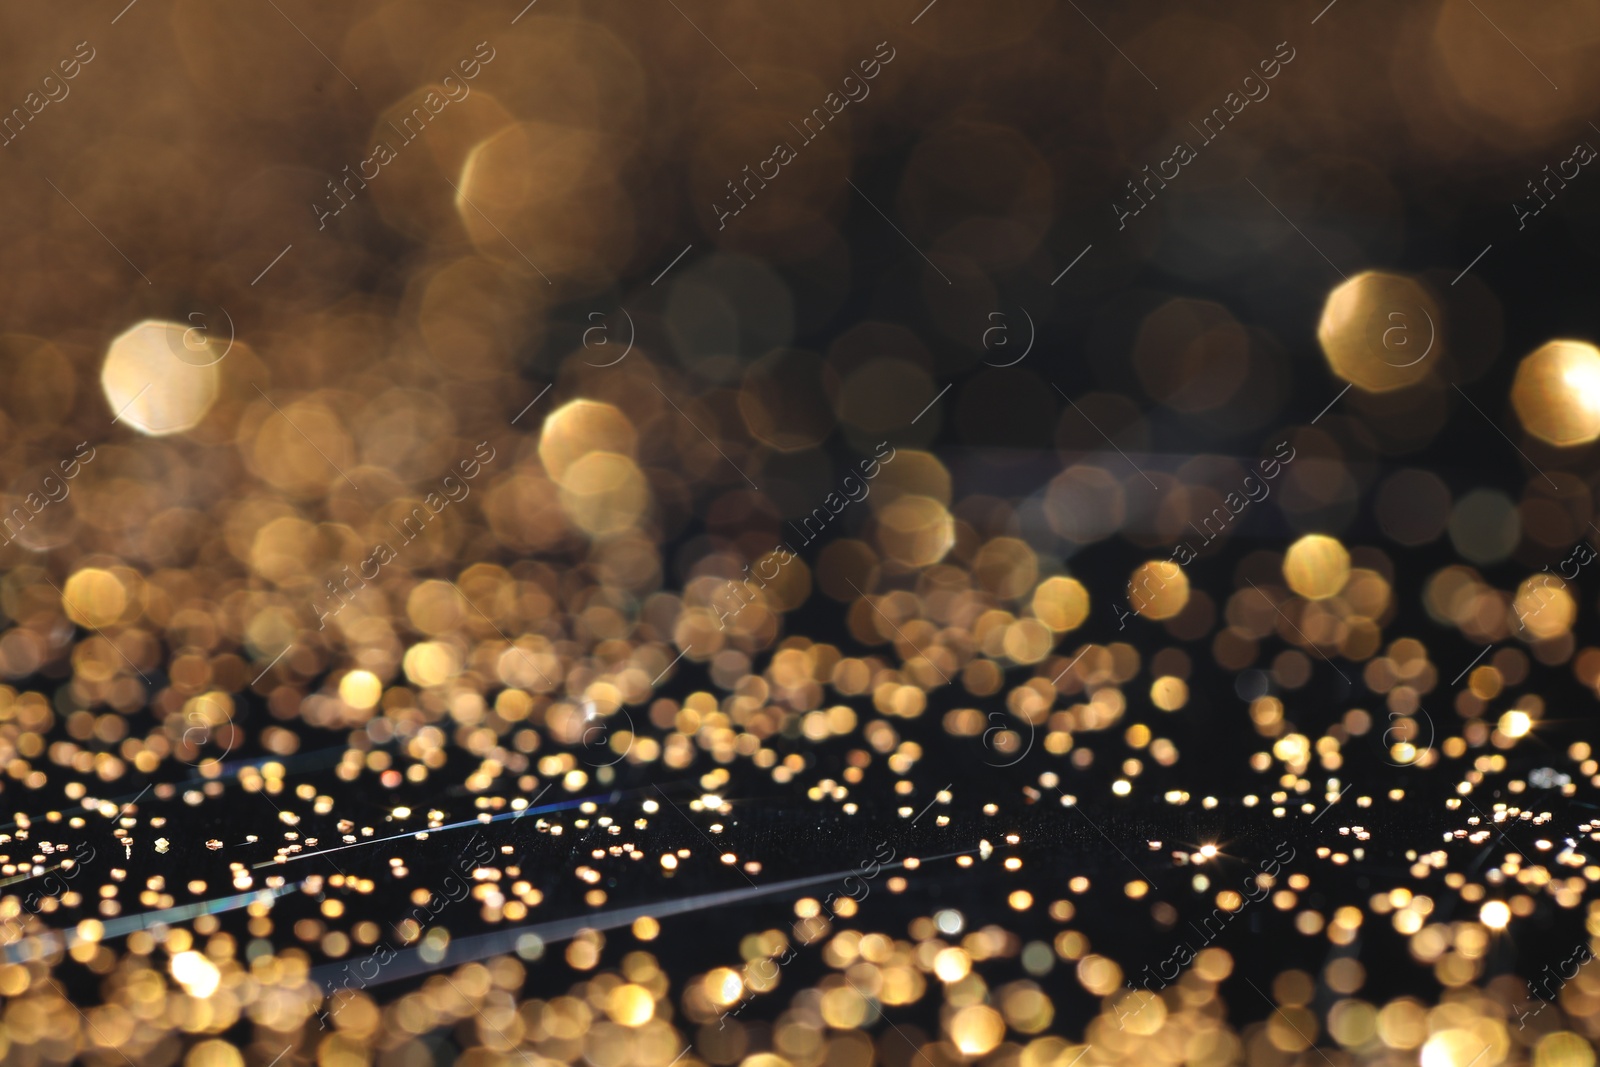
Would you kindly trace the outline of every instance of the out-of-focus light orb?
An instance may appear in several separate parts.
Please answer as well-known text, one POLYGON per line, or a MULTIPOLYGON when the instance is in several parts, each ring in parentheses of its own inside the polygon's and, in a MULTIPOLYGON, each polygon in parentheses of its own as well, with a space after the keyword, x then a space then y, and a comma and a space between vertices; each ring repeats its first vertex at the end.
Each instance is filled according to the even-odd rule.
POLYGON ((1307 599, 1318 600, 1334 597, 1346 586, 1350 575, 1350 555, 1337 539, 1325 535, 1313 534, 1304 536, 1291 545, 1285 557, 1282 569, 1286 582, 1294 593, 1307 599))
POLYGON ((955 544, 954 519, 939 501, 921 495, 909 494, 895 500, 884 508, 879 516, 878 538, 883 551, 891 558, 911 567, 927 567, 939 562, 955 544))
POLYGON ((1187 703, 1189 692, 1187 684, 1183 679, 1173 676, 1161 676, 1153 682, 1150 689, 1150 698, 1153 704, 1161 710, 1171 712, 1179 710, 1187 703))
POLYGON ((939 951, 934 958, 934 970, 937 977, 947 985, 965 978, 971 971, 971 960, 967 952, 958 947, 948 947, 939 951))
MULTIPOLYGON (((1470 4, 1436 4, 1431 32, 1426 30, 1417 45, 1434 66, 1434 107, 1444 106, 1463 123, 1500 129, 1497 142, 1509 151, 1560 144, 1557 131, 1585 120, 1586 102, 1567 87, 1574 81, 1586 83, 1592 72, 1592 58, 1585 46, 1600 33, 1600 10, 1583 0, 1559 0, 1537 5, 1507 5, 1498 12, 1474 0, 1470 4), (1538 67, 1525 67, 1527 78, 1508 77, 1502 65, 1509 40, 1538 67), (1485 13, 1494 16, 1494 28, 1485 35, 1485 13)), ((1537 215, 1541 200, 1532 198, 1523 213, 1537 215)), ((1551 174, 1567 160, 1551 155, 1551 174)), ((1568 157, 1573 149, 1562 146, 1559 157, 1568 157)), ((1401 106, 1409 110, 1418 102, 1406 100, 1401 106)))
POLYGON ((1037 619, 1022 619, 1008 626, 1003 634, 1002 647, 1007 657, 1018 663, 1027 664, 1038 663, 1048 655, 1053 643, 1051 630, 1037 619))
POLYGON ((999 1045, 1005 1034, 1005 1022, 1000 1013, 986 1005, 976 1004, 959 1009, 949 1023, 951 1040, 963 1055, 976 1057, 987 1054, 999 1045))
POLYGON ((608 452, 630 457, 635 455, 637 435, 631 421, 622 411, 610 404, 584 399, 576 399, 560 407, 546 419, 540 431, 539 458, 553 482, 561 483, 569 468, 584 456, 594 452, 608 452))
POLYGON ((576 275, 590 281, 609 280, 634 252, 634 203, 618 180, 626 158, 602 131, 556 122, 530 121, 507 125, 473 146, 462 165, 455 203, 457 214, 469 237, 484 256, 517 272, 545 276, 576 275))
POLYGON ((984 591, 1003 600, 1019 599, 1033 589, 1038 573, 1037 556, 1027 542, 1011 537, 995 537, 981 547, 970 565, 970 571, 978 587, 984 591))
MULTIPOLYGON (((847 986, 831 988, 822 995, 819 1007, 823 1022, 829 1027, 842 1030, 859 1028, 866 1021, 867 1007, 865 999, 855 990, 847 986)), ((739 1067, 787 1067, 791 1061, 784 1059, 775 1063, 762 1061, 762 1057, 769 1054, 758 1054, 740 1061, 739 1067)))
POLYGON ((1474 1030, 1451 1028, 1441 1030, 1431 1035, 1423 1045, 1420 1055, 1420 1067, 1471 1067, 1484 1050, 1485 1042, 1474 1030))
POLYGON ((453 582, 428 580, 418 583, 411 591, 406 600, 406 614, 413 627, 423 634, 434 637, 450 632, 461 622, 464 612, 470 610, 462 594, 453 582))
POLYGON ((1161 998, 1148 990, 1137 990, 1119 998, 1114 1010, 1117 1018, 1126 1021, 1126 1029, 1133 1035, 1141 1037, 1151 1037, 1161 1030, 1167 1019, 1167 1010, 1161 998))
POLYGON ((1513 609, 1519 630, 1513 636, 1547 639, 1558 637, 1570 630, 1576 618, 1577 604, 1565 583, 1552 575, 1541 573, 1521 582, 1513 601, 1513 609))
MULTIPOLYGON (((859 482, 870 483, 866 491, 873 511, 880 511, 895 499, 910 494, 930 497, 948 509, 952 500, 952 478, 944 464, 930 452, 898 448, 892 455, 892 464, 885 466, 870 458, 864 458, 858 462, 859 482)), ((848 485, 841 485, 848 492, 853 492, 848 485)), ((880 445, 876 454, 882 454, 880 445)))
POLYGON ((1061 576, 1056 576, 1048 579, 1037 587, 1033 594, 1032 605, 1034 615, 1054 632, 1063 633, 1075 629, 1082 624, 1087 617, 1090 609, 1090 600, 1086 588, 1075 579, 1061 576))
POLYGON ((171 974, 190 996, 203 999, 212 995, 220 984, 220 971, 213 962, 201 952, 189 950, 176 954, 170 961, 171 974))
POLYGON ((220 747, 230 747, 236 735, 233 725, 234 701, 229 693, 210 690, 185 701, 182 710, 182 721, 186 725, 179 741, 185 746, 198 748, 210 742, 220 747))
POLYGON ((460 656, 452 646, 441 642, 421 642, 407 650, 402 660, 403 668, 409 681, 414 685, 424 688, 443 684, 458 674, 461 669, 460 656))
POLYGON ((1559 447, 1590 443, 1600 436, 1600 350, 1585 342, 1556 340, 1547 343, 1523 359, 1518 368, 1512 388, 1512 401, 1525 430, 1546 442, 1559 447))
POLYGON ((705 993, 712 1003, 720 1007, 730 1006, 735 1003, 742 997, 745 987, 740 975, 732 969, 725 967, 718 967, 707 973, 704 982, 705 993))
POLYGON ((182 324, 147 319, 114 339, 106 353, 101 376, 102 389, 116 421, 127 423, 147 435, 158 436, 181 433, 196 427, 210 409, 217 397, 219 373, 216 362, 203 361, 196 353, 195 345, 208 350, 212 344, 182 324))
POLYGON ((68 578, 62 593, 63 606, 69 618, 78 625, 96 629, 112 625, 122 616, 128 605, 127 591, 117 576, 110 571, 98 568, 84 568, 68 578))
POLYGON ((1442 317, 1434 301, 1420 284, 1404 276, 1368 271, 1349 279, 1329 293, 1318 328, 1318 339, 1333 372, 1342 379, 1372 393, 1391 392, 1414 384, 1428 375, 1442 352, 1442 317))
POLYGON ((612 990, 607 1000, 606 1010, 613 1020, 627 1027, 639 1027, 650 1021, 653 1016, 655 1007, 654 995, 647 989, 637 984, 629 983, 618 986, 612 990))
POLYGON ((1596 1057, 1594 1048, 1584 1036, 1572 1031, 1559 1031, 1542 1037, 1536 1046, 1532 1063, 1534 1067, 1595 1067, 1596 1057))
POLYGON ((208 1039, 195 1045, 183 1061, 185 1067, 245 1067, 245 1061, 241 1053, 233 1044, 221 1039, 208 1039))
POLYGON ((373 672, 365 670, 354 670, 345 675, 339 685, 340 698, 354 708, 364 710, 375 707, 382 694, 382 682, 373 672))
POLYGON ((1504 713, 1500 718, 1498 724, 1499 732, 1510 738, 1520 738, 1528 734, 1532 726, 1532 719, 1527 712, 1520 710, 1512 710, 1504 713))
POLYGON ((1481 907, 1479 916, 1480 922, 1494 930, 1502 930, 1506 928, 1511 918, 1511 911, 1508 905, 1502 901, 1494 900, 1486 903, 1481 907))
POLYGON ((566 468, 560 480, 559 499, 563 510, 577 526, 593 537, 614 534, 636 525, 650 503, 649 485, 643 474, 630 457, 606 451, 595 451, 587 454, 566 468))
POLYGON ((321 533, 316 526, 295 516, 281 516, 265 524, 257 532, 250 549, 250 565, 258 574, 278 584, 285 584, 305 572, 306 561, 316 558, 319 553, 321 533))
POLYGON ((1189 581, 1182 567, 1169 560, 1154 560, 1146 563, 1135 569, 1130 579, 1128 594, 1129 603, 1137 614, 1155 620, 1164 620, 1177 616, 1188 603, 1190 592, 1189 581))

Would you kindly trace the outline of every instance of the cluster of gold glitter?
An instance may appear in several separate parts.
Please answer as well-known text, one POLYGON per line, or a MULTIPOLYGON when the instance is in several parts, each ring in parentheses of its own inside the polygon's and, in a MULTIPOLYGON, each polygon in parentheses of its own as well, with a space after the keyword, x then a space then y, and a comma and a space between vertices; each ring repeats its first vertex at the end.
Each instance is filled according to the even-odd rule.
MULTIPOLYGON (((1600 645, 1584 643, 1593 507, 1587 464, 1600 440, 1600 348, 1548 336, 1516 360, 1511 390, 1486 413, 1460 404, 1497 358, 1500 302, 1478 278, 1361 271, 1329 288, 1312 323, 1333 402, 1290 405, 1285 339, 1208 299, 1108 300, 1086 346, 1120 383, 1068 397, 1039 353, 1001 367, 984 334, 1018 277, 1063 294, 1156 260, 1154 237, 1099 248, 1066 288, 1057 240, 1092 169, 1120 172, 1279 13, 1118 12, 1105 17, 1170 88, 1158 97, 1047 2, 632 6, 132 4, 90 32, 98 52, 50 106, 0 134, 0 1063, 760 1067, 1595 1067, 1600 970, 1580 967, 1535 1001, 1504 961, 1518 934, 1557 922, 1600 945, 1600 757, 1585 741, 1552 745, 1564 708, 1552 678, 1600 695, 1600 645), (1089 812, 1228 813, 1291 835, 1300 849, 1250 886, 1229 841, 1147 840, 1114 876, 1039 874, 1044 815, 1086 829, 1089 812), (726 900, 675 912, 670 893, 690 881, 755 893, 788 861, 780 843, 747 834, 758 799, 804 799, 805 819, 919 845, 838 884, 766 899, 759 929, 720 920, 726 900), (703 208, 886 35, 871 92, 724 228, 703 208), (1245 974, 1241 931, 1209 942, 1155 989, 1104 915, 1134 914, 1157 937, 1188 938, 1179 903, 1224 926, 1252 906, 1297 959, 1318 964, 1245 974), (1452 418, 1488 419, 1525 461, 1521 482, 1461 487, 1414 460, 1452 418), (879 292, 843 218, 864 198, 909 244, 880 292, 912 301, 921 319, 851 298, 879 292), (1185 787, 1187 739, 1225 717, 1243 741, 1227 794, 1185 787), (1401 945, 1425 994, 1369 991, 1363 943, 1401 945), (428 135, 363 180, 327 180, 418 115, 428 135), (1208 452, 1162 459, 1153 410, 1205 431, 1208 452), (868 143, 904 145, 892 191, 854 162, 868 143), (453 875, 460 896, 434 880, 473 830, 494 843, 453 875), (339 979, 379 953, 405 955, 407 979, 339 979), (1291 532, 1246 549, 1238 533, 1267 511, 1291 532), (1259 435, 1244 456, 1215 452, 1218 427, 1259 435), (550 846, 569 860, 554 874, 521 850, 550 846), (662 946, 694 930, 694 962, 662 946)), ((1600 104, 1597 16, 1576 0, 1496 13, 1563 84, 1506 82, 1499 42, 1465 6, 1397 17, 1354 63, 1297 64, 1261 134, 1325 131, 1298 180, 1400 232, 1400 184, 1385 167, 1457 167, 1468 138, 1535 148, 1600 104), (1369 93, 1370 70, 1390 71, 1411 137, 1372 137, 1388 99, 1369 93)), ((53 69, 59 13, 48 4, 6 13, 8 58, 53 69)), ((1171 277, 1199 277, 1191 253, 1161 252, 1171 277)))

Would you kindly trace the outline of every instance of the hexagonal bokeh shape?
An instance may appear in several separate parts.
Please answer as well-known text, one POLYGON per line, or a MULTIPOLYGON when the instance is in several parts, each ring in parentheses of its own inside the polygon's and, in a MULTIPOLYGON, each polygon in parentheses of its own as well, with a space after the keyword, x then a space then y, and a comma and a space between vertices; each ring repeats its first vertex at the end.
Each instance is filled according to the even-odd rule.
POLYGON ((1343 380, 1371 393, 1384 393, 1414 385, 1428 375, 1442 353, 1441 314, 1425 287, 1408 277, 1369 270, 1347 280, 1328 295, 1318 328, 1318 339, 1333 372, 1343 380))
POLYGON ((1511 393, 1512 402, 1525 429, 1539 439, 1556 446, 1573 446, 1593 442, 1600 434, 1600 351, 1587 342, 1556 340, 1547 343, 1524 358, 1518 367, 1511 393))

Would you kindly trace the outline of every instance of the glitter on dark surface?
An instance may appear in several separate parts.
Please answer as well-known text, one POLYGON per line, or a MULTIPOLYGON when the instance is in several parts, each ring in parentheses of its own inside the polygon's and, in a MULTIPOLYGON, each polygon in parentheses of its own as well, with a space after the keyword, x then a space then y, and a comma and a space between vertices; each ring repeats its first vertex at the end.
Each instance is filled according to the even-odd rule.
POLYGON ((242 3, 120 3, 93 13, 27 5, 2 15, 0 281, 0 1063, 244 1067, 587 1064, 591 1067, 1231 1067, 1594 1067, 1600 1030, 1600 761, 1595 734, 1600 357, 1592 318, 1600 14, 1581 2, 1266 5, 694 4, 242 3))

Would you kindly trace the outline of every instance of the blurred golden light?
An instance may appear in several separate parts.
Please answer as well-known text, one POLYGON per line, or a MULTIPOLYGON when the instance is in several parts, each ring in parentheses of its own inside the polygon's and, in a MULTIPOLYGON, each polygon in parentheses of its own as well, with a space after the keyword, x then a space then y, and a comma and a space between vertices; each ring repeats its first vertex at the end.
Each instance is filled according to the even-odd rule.
POLYGON ((1405 1049, 1414 1048, 1422 1043, 1428 1032, 1426 1018, 1419 1004, 1407 999, 1401 999, 1388 1004, 1378 1012, 1377 1029, 1380 1037, 1388 1047, 1405 1049))
POLYGON ((1321 600, 1335 596, 1345 587, 1350 575, 1350 554, 1337 539, 1325 535, 1313 534, 1301 538, 1291 545, 1285 557, 1282 569, 1287 584, 1297 595, 1313 600, 1321 600))
POLYGON ((636 455, 637 434, 630 419, 620 410, 611 404, 578 398, 567 403, 547 417, 541 430, 538 452, 542 464, 552 481, 561 483, 569 467, 588 454, 595 452, 607 452, 632 457, 636 455))
MULTIPOLYGON (((1097 954, 1089 954, 1080 959, 1077 965, 1077 977, 1086 991, 1097 996, 1107 996, 1122 985, 1123 971, 1115 961, 1097 954)), ((1068 884, 1075 892, 1080 891, 1072 882, 1068 884)), ((1085 878, 1083 888, 1088 889, 1088 883, 1085 878)))
POLYGON ((883 509, 879 516, 879 541, 885 553, 897 561, 913 567, 927 567, 942 560, 955 543, 953 518, 937 500, 918 495, 906 495, 897 499, 883 509))
POLYGON ((190 996, 204 999, 212 995, 219 986, 221 975, 215 964, 203 954, 197 951, 190 950, 177 953, 170 961, 170 970, 173 977, 190 996))
POLYGON ((126 422, 147 435, 159 436, 189 431, 203 419, 217 398, 219 373, 215 361, 198 358, 192 346, 197 344, 209 354, 211 341, 201 339, 189 326, 147 319, 115 338, 107 351, 101 374, 102 389, 116 421, 126 422))
POLYGON ((726 967, 718 967, 707 973, 705 980, 705 991, 708 998, 719 1007, 727 1007, 737 1002, 742 996, 745 988, 742 978, 738 972, 726 967))
POLYGON ((1547 639, 1560 636, 1571 629, 1577 614, 1577 603, 1565 582, 1549 574, 1538 574, 1521 583, 1513 600, 1513 609, 1520 628, 1538 639, 1547 639))
POLYGON ((639 1027, 650 1021, 654 1014, 655 1004, 654 997, 648 989, 636 984, 629 983, 615 987, 609 995, 606 1009, 611 1018, 624 1026, 639 1027))
POLYGON ((1510 738, 1519 738, 1525 736, 1530 731, 1532 724, 1532 719, 1526 712, 1519 710, 1512 710, 1504 713, 1497 724, 1501 733, 1510 738))
POLYGON ((633 527, 649 504, 649 486, 643 474, 629 457, 605 451, 590 452, 567 467, 560 481, 560 500, 564 511, 577 526, 593 536, 612 534, 633 527))
MULTIPOLYGON (((1447 93, 1451 110, 1467 109, 1460 122, 1498 124, 1508 150, 1521 150, 1532 145, 1544 146, 1565 123, 1581 122, 1588 112, 1585 101, 1568 90, 1555 91, 1575 80, 1582 81, 1593 72, 1592 55, 1586 47, 1600 28, 1600 11, 1581 0, 1556 0, 1537 7, 1508 6, 1495 18, 1495 33, 1484 34, 1482 13, 1470 5, 1440 4, 1435 10, 1431 38, 1425 46, 1433 62, 1439 63, 1439 87, 1447 93), (1537 58, 1537 71, 1527 78, 1507 78, 1500 66, 1506 41, 1515 41, 1519 52, 1537 58)), ((1531 194, 1521 196, 1528 206, 1517 205, 1521 215, 1539 215, 1543 201, 1531 194)), ((1541 188, 1548 195, 1551 187, 1548 183, 1541 188)))
POLYGON ((948 947, 939 951, 934 960, 934 970, 936 975, 943 983, 952 983, 962 980, 971 972, 971 961, 967 952, 957 947, 948 947))
POLYGON ((436 580, 426 580, 415 585, 406 599, 406 618, 421 633, 432 637, 447 633, 459 624, 465 612, 470 610, 461 593, 453 583, 436 580))
POLYGON ((1435 1032, 1423 1045, 1420 1057, 1420 1067, 1469 1067, 1485 1050, 1485 1042, 1470 1030, 1451 1028, 1435 1032))
POLYGON ((321 555, 320 535, 316 526, 295 516, 285 515, 267 522, 257 532, 250 551, 250 563, 253 569, 263 577, 281 585, 293 581, 305 572, 307 563, 321 555))
MULTIPOLYGON (((1545 470, 1463 470, 1451 451, 1485 433, 1448 383, 1488 383, 1510 322, 1567 320, 1527 292, 1562 272, 1533 251, 1508 289, 1474 271, 1321 280, 1325 264, 1396 256, 1418 192, 1444 188, 1475 139, 1489 176, 1525 167, 1513 204, 1549 234, 1585 212, 1561 140, 1600 94, 1600 8, 1593 0, 1428 6, 1358 43, 1374 62, 1309 70, 1303 63, 1271 90, 1293 95, 1263 104, 1265 4, 1105 15, 1124 57, 1048 0, 896 10, 888 41, 839 83, 883 13, 865 5, 650 5, 614 18, 525 1, 477 15, 434 4, 303 5, 295 29, 176 0, 170 19, 139 7, 117 23, 119 49, 173 43, 151 107, 142 67, 111 57, 41 119, 23 150, 60 162, 62 187, 5 170, 20 223, 9 242, 15 322, 0 336, 0 409, 11 552, 0 580, 0 770, 24 798, 0 839, 0 1062, 129 1061, 211 1067, 293 1058, 338 1067, 409 1067, 457 1045, 464 1060, 851 1067, 1374 1061, 1430 1067, 1594 1067, 1600 986, 1585 973, 1512 1034, 1523 1012, 1495 943, 1559 907, 1578 921, 1600 865, 1540 795, 1600 786, 1600 748, 1569 734, 1570 682, 1600 693, 1600 642, 1577 626, 1581 579, 1551 561, 1586 537, 1597 489, 1581 466, 1540 455, 1600 442, 1600 336, 1523 347, 1504 427, 1545 470), (1342 796, 1325 847, 1257 880, 1270 894, 1249 925, 1304 941, 1273 972, 1214 945, 1153 993, 1096 948, 1114 949, 1102 905, 1158 939, 1183 933, 1174 895, 1143 879, 1024 872, 1028 806, 1231 809, 1300 824, 1342 796), (728 959, 685 957, 682 932, 610 907, 696 893, 708 870, 759 878, 784 857, 739 798, 790 799, 792 839, 848 820, 985 836, 973 854, 900 861, 882 880, 890 900, 803 897, 793 917, 709 909, 728 959), (419 868, 439 827, 513 810, 580 860, 575 891, 597 925, 547 947, 535 930, 553 889, 511 845, 470 861, 469 897, 448 925, 383 912, 443 900, 419 868), (308 979, 387 940, 412 945, 437 973, 328 1003, 336 1032, 295 1037, 309 1020, 308 979), (1205 201, 1239 187, 1250 142, 1323 136, 1241 235, 1212 225, 1205 201), (1147 133, 1253 105, 1225 153, 1167 193, 1147 133), (1086 187, 1162 193, 1117 252, 1061 244, 1086 187), (1317 339, 1337 383, 1307 408, 1292 321, 1261 310, 1305 294, 1323 295, 1317 339), (1526 857, 1498 845, 1491 816, 1437 846, 1433 822, 1405 814, 1444 800, 1462 821, 1467 793, 1531 840, 1526 857), (1375 925, 1408 941, 1414 973, 1370 984, 1351 950, 1375 925), (1359 872, 1379 837, 1409 863, 1357 896, 1333 901, 1317 865, 1359 872), (1051 757, 1011 785, 945 776, 952 759, 983 745, 1005 759, 1051 757), (1052 387, 1047 357, 1061 330, 1082 335, 1085 376, 1071 395, 1052 387), (607 792, 631 765, 676 786, 693 826, 667 802, 607 792), (1015 302, 1018 271, 1077 295, 1090 317, 1015 302), (954 57, 1010 73, 953 95, 930 74, 954 57), (83 830, 108 849, 87 879, 53 891, 83 830), (1225 703, 1247 712, 1222 744, 1191 752, 1194 730, 1225 703), (1342 655, 1352 690, 1324 715, 1318 654, 1342 655), (316 860, 320 851, 372 844, 381 854, 356 878, 316 860), (471 959, 461 935, 504 923, 517 949, 471 959), (1232 974, 1271 990, 1265 1016, 1231 1006, 1232 974), (876 143, 902 146, 858 191, 847 182, 876 143), (913 882, 946 882, 968 912, 930 905, 913 882), (1039 101, 1037 73, 1065 70, 1078 91, 1039 101), (223 327, 220 298, 258 335, 259 353, 223 327), (1300 421, 1273 460, 1240 459, 1300 421), (913 1014, 922 1030, 885 1034, 886 1014, 913 1014), (1159 267, 1170 293, 1122 285, 1159 267), (1397 781, 1365 783, 1383 752, 1397 781)), ((1150 853, 1225 919, 1247 905, 1213 830, 1157 834, 1150 853)), ((47 12, 21 11, 9 64, 26 74, 57 60, 47 12)), ((1506 185, 1470 176, 1426 224, 1441 234, 1506 185)))
POLYGON ((374 708, 382 694, 382 683, 376 675, 366 670, 354 670, 345 675, 341 680, 339 686, 340 698, 351 707, 364 710, 374 708))
MULTIPOLYGON (((869 500, 874 511, 880 511, 895 499, 908 494, 925 496, 934 499, 948 508, 952 500, 952 477, 943 463, 931 453, 909 449, 896 449, 891 464, 878 466, 874 474, 869 500)), ((871 464, 861 467, 864 472, 871 464)))
POLYGON ((988 1053, 998 1046, 1005 1034, 1005 1022, 1000 1013, 986 1005, 977 1004, 961 1008, 951 1019, 949 1025, 951 1039, 962 1054, 969 1056, 980 1056, 988 1053))
POLYGON ((424 687, 443 684, 458 673, 461 668, 460 658, 454 648, 441 642, 424 642, 413 646, 406 651, 403 660, 404 671, 412 684, 424 687))
MULTIPOLYGON (((513 362, 512 352, 517 340, 537 324, 525 318, 539 305, 520 304, 523 314, 517 314, 510 305, 508 274, 484 257, 465 257, 434 267, 422 282, 417 324, 429 358, 439 370, 455 379, 486 381, 504 374, 513 362)), ((540 295, 530 289, 521 292, 536 302, 540 295)), ((437 177, 430 188, 444 188, 437 177)), ((393 188, 385 182, 382 189, 393 188)))
POLYGON ((1584 342, 1558 340, 1547 343, 1523 359, 1518 367, 1510 396, 1520 420, 1528 432, 1552 445, 1569 446, 1590 443, 1600 436, 1600 353, 1594 346, 1584 342))
POLYGON ((1155 706, 1164 711, 1170 712, 1180 710, 1187 702, 1189 694, 1187 684, 1183 679, 1171 676, 1161 676, 1153 682, 1150 689, 1150 697, 1155 706))
POLYGON ((971 572, 980 587, 1002 599, 1008 600, 1020 598, 1032 588, 1037 578, 1038 566, 1035 553, 1024 541, 1009 537, 998 537, 987 542, 979 550, 971 565, 971 572))
POLYGON ((1081 625, 1088 615, 1090 607, 1089 596, 1084 586, 1074 578, 1057 576, 1040 583, 1033 594, 1032 605, 1035 616, 1053 631, 1059 633, 1071 631, 1081 625))
POLYGON ((309 397, 282 403, 258 395, 241 433, 241 440, 250 440, 248 458, 259 477, 278 488, 307 498, 325 495, 331 482, 345 483, 343 474, 356 460, 355 446, 340 413, 330 402, 334 399, 324 394, 321 398, 309 397))
POLYGON ((854 989, 846 985, 827 990, 822 996, 820 1010, 823 1021, 830 1027, 844 1030, 857 1028, 866 1021, 867 1004, 864 998, 854 989))
POLYGON ((1023 619, 1007 627, 1002 640, 1002 646, 1006 656, 1018 663, 1029 664, 1040 662, 1049 654, 1053 639, 1050 630, 1037 620, 1023 619))
POLYGON ((1356 275, 1333 290, 1327 299, 1318 328, 1318 339, 1333 372, 1340 378, 1372 393, 1390 392, 1410 386, 1426 377, 1440 356, 1442 316, 1426 290, 1412 279, 1398 275, 1369 271, 1356 275))
POLYGON ((1549 1034, 1540 1039, 1535 1049, 1532 1067, 1595 1067, 1596 1057, 1594 1046, 1583 1036, 1568 1029, 1549 1034))
POLYGON ((507 125, 473 147, 461 169, 455 207, 465 231, 484 255, 517 272, 534 272, 544 277, 559 273, 593 280, 611 274, 631 256, 634 240, 634 201, 615 179, 622 147, 598 131, 560 123, 531 121, 507 125))
POLYGON ((234 711, 234 700, 229 693, 210 691, 196 696, 185 702, 182 709, 182 720, 186 727, 183 736, 184 744, 191 744, 189 736, 191 731, 202 734, 201 745, 208 737, 226 746, 231 746, 234 735, 231 728, 226 734, 219 733, 220 728, 231 724, 234 711))
POLYGON ((1133 571, 1128 590, 1129 603, 1136 613, 1154 620, 1168 619, 1180 614, 1189 601, 1189 581, 1184 569, 1169 560, 1154 560, 1141 565, 1133 571))
POLYGON ((127 608, 127 593, 119 579, 109 571, 97 568, 86 568, 70 575, 63 590, 62 602, 67 615, 78 625, 90 628, 100 628, 114 624, 127 608))

